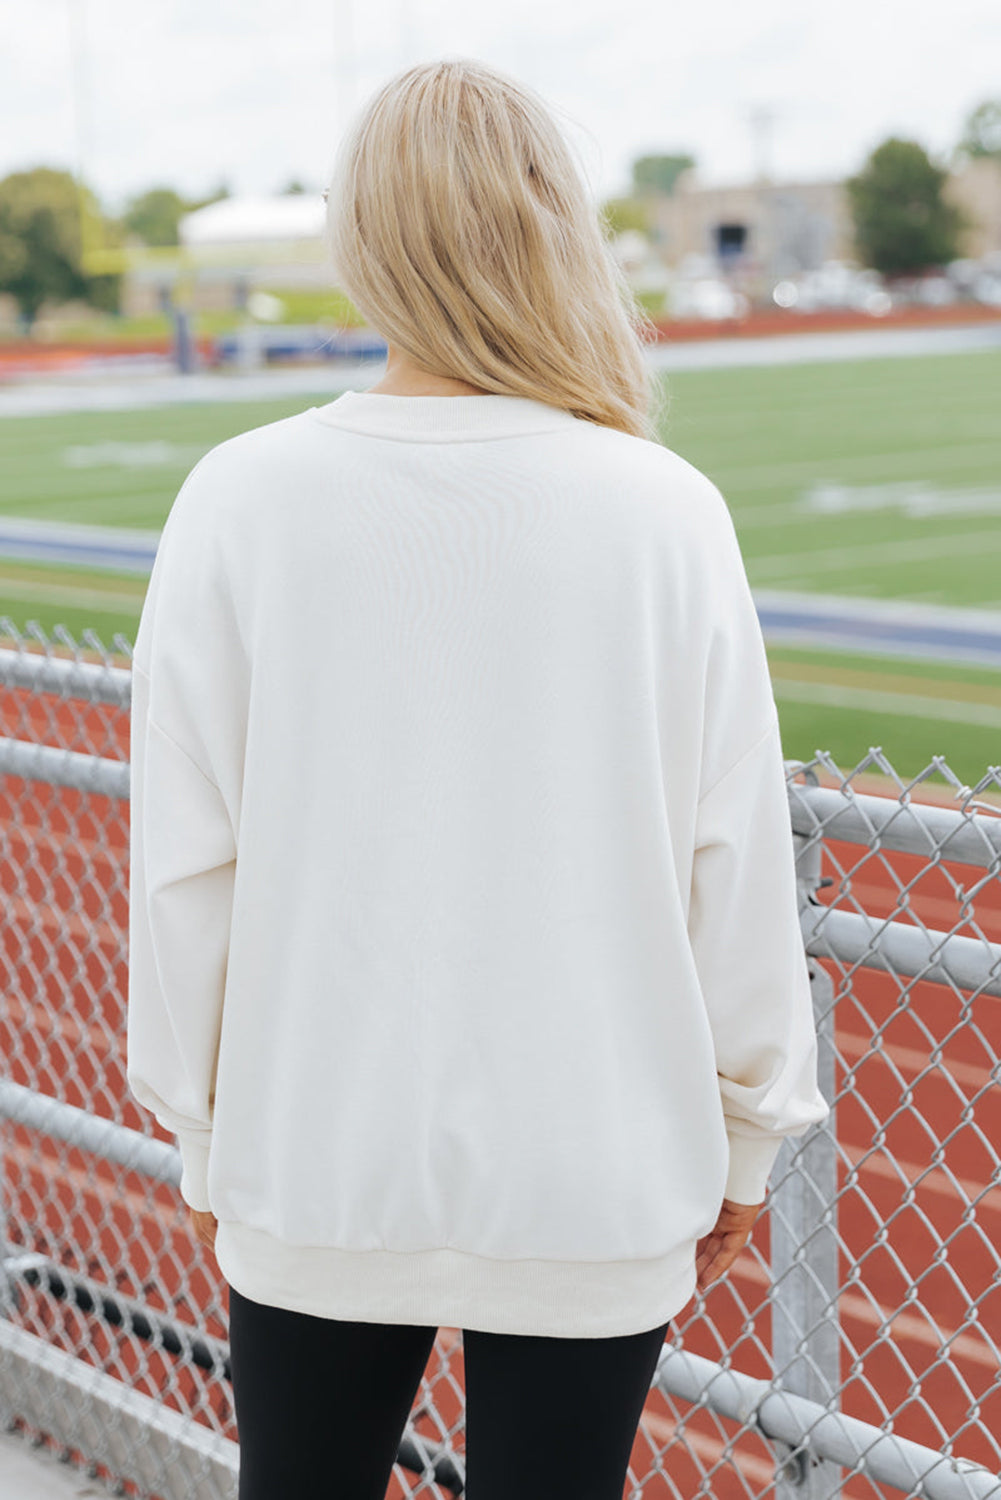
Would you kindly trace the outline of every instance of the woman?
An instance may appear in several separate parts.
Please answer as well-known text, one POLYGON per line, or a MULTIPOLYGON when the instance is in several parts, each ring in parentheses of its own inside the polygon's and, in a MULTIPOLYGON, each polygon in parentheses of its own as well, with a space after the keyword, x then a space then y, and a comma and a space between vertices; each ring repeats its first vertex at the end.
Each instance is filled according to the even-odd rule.
POLYGON ((241 1500, 328 1494, 381 1497, 439 1325, 462 1328, 467 1407, 466 1477, 469 1500, 566 1496, 619 1500, 638 1423, 671 1318, 727 1269, 750 1234, 780 1142, 822 1119, 807 968, 800 933, 782 752, 763 643, 729 512, 714 484, 656 439, 637 325, 567 145, 534 93, 478 62, 450 60, 416 66, 388 82, 362 111, 339 156, 328 204, 331 245, 340 283, 390 344, 386 375, 375 385, 220 443, 189 474, 164 527, 134 649, 128 1082, 133 1093, 180 1140, 183 1195, 228 1284, 241 1500))

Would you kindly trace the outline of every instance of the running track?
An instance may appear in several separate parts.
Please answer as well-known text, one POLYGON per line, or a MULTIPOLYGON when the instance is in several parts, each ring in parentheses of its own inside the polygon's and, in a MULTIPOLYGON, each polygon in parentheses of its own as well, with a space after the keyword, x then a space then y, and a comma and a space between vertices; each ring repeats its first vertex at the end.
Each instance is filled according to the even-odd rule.
MULTIPOLYGON (((994 1170, 986 1142, 1001 1140, 1001 1104, 989 1073, 1001 1050, 1001 1000, 978 1000, 974 1025, 955 1030, 960 1005, 948 990, 917 984, 906 1012, 890 1021, 896 990, 891 975, 863 973, 837 1006, 839 1172, 842 1285, 854 1260, 861 1263, 861 1277, 839 1299, 842 1326, 861 1363, 842 1350, 843 1410, 878 1424, 891 1411, 896 1432, 936 1448, 971 1421, 971 1402, 980 1402, 979 1419, 956 1439, 954 1452, 999 1470, 1001 1457, 986 1433, 1001 1431, 1001 1393, 996 1362, 982 1330, 996 1341, 1001 1329, 1001 1291, 990 1246, 1001 1244, 1001 1188, 994 1186, 970 1216, 954 1183, 976 1199, 994 1170), (942 1045, 942 1067, 913 1088, 913 1113, 900 1106, 936 1041, 942 1045), (937 1142, 945 1143, 939 1166, 914 1187, 937 1142), (948 1259, 936 1265, 937 1242, 952 1234, 948 1259), (872 1027, 889 1021, 881 1048, 871 1047, 872 1027), (873 1150, 875 1132, 893 1116, 882 1150, 873 1150), (957 1334, 972 1300, 980 1315, 957 1334), (935 1365, 951 1338, 951 1360, 935 1365), (847 1175, 868 1151, 852 1185, 847 1175), (889 1337, 878 1339, 882 1320, 889 1319, 889 1337)), ((7 1076, 143 1131, 151 1121, 128 1094, 124 1070, 126 979, 128 805, 6 777, 0 784, 0 829, 6 845, 0 975, 7 1000, 0 1022, 7 1076)), ((212 1258, 198 1248, 174 1190, 114 1170, 19 1127, 7 1128, 3 1187, 10 1237, 224 1340, 224 1288, 212 1258)), ((722 1459, 731 1427, 701 1410, 685 1421, 684 1444, 670 1442, 679 1411, 656 1392, 650 1397, 633 1452, 633 1473, 647 1500, 692 1494, 715 1463, 706 1489, 719 1500, 743 1500, 772 1483, 771 1450, 756 1437, 742 1439, 733 1462, 722 1459), (650 1472, 655 1450, 665 1449, 670 1482, 650 1472)), ((228 1436, 236 1437, 227 1387, 120 1333, 68 1304, 23 1287, 22 1325, 144 1390, 184 1410, 199 1410, 228 1436)), ((677 1320, 687 1349, 714 1359, 730 1346, 735 1367, 768 1376, 767 1215, 753 1235, 760 1257, 746 1251, 728 1280, 710 1290, 703 1318, 691 1302, 677 1320)), ((0 734, 128 758, 128 713, 4 689, 0 694, 0 734)), ((441 1329, 421 1392, 434 1404, 441 1427, 416 1403, 414 1429, 434 1443, 461 1420, 462 1357, 458 1329, 441 1329)), ((930 867, 911 895, 913 911, 932 927, 951 927, 958 919, 955 897, 941 868, 930 867)), ((853 895, 873 914, 892 910, 892 876, 872 860, 852 883, 853 895)), ((1001 883, 992 881, 975 902, 984 935, 1001 942, 1001 883)), ((918 873, 919 861, 894 854, 892 868, 902 881, 918 873)), ((871 1496, 879 1487, 857 1477, 844 1486, 849 1497, 871 1496)), ((831 854, 849 868, 863 851, 832 843, 831 854)), ((389 1496, 408 1494, 415 1477, 399 1468, 389 1496)), ((953 876, 971 886, 984 872, 953 866, 953 876)))

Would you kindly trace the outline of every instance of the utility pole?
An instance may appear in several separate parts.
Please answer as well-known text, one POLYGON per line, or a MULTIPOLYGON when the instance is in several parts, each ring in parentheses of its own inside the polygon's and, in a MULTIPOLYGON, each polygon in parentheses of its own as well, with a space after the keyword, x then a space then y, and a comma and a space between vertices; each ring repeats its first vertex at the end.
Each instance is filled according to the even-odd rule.
POLYGON ((335 124, 338 141, 344 136, 354 113, 355 103, 355 49, 353 0, 334 0, 333 13, 336 110, 335 124))
POLYGON ((415 20, 413 0, 400 0, 400 38, 401 68, 413 65, 417 60, 417 31, 415 20))
POLYGON ((756 182, 771 182, 772 128, 777 117, 777 110, 766 105, 755 105, 748 108, 746 112, 754 143, 754 153, 756 169, 756 182))
POLYGON ((86 42, 85 0, 67 0, 67 7, 72 85, 73 118, 75 142, 77 199, 81 242, 81 262, 85 271, 94 270, 89 258, 96 247, 92 242, 91 223, 85 207, 84 192, 84 178, 87 160, 90 153, 92 120, 91 99, 87 69, 86 42))

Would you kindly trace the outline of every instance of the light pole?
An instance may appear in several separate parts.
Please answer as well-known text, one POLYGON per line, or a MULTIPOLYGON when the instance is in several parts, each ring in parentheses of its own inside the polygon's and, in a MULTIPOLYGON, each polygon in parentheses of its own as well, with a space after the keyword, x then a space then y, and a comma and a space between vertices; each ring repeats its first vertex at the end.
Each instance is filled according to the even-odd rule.
POLYGON ((335 125, 338 138, 343 137, 353 113, 355 100, 355 49, 353 0, 333 0, 336 114, 335 125))
POLYGON ((755 279, 759 284, 756 289, 759 295, 767 293, 776 275, 777 233, 772 166, 773 127, 778 114, 775 109, 763 104, 748 107, 746 114, 753 138, 756 173, 755 184, 759 198, 763 245, 755 279))
POLYGON ((89 82, 87 73, 85 0, 67 0, 67 11, 72 87, 74 146, 78 213, 81 242, 81 266, 84 271, 92 270, 94 246, 90 232, 90 224, 84 201, 84 170, 90 147, 91 117, 89 82))

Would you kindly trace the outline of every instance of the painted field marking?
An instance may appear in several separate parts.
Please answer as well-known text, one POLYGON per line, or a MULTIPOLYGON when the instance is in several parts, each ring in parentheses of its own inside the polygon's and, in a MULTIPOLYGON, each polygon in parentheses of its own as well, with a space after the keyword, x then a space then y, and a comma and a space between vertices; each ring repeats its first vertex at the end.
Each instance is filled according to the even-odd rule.
MULTIPOLYGON (((877 1058, 888 1060, 900 1074, 905 1084, 910 1087, 920 1075, 923 1082, 938 1075, 950 1079, 960 1087, 967 1086, 978 1095, 993 1079, 993 1069, 986 1061, 980 1066, 957 1059, 951 1061, 945 1057, 937 1066, 930 1063, 930 1053, 914 1047, 883 1040, 876 1047, 871 1039, 856 1032, 847 1032, 838 1028, 837 1050, 843 1060, 853 1060, 855 1064, 877 1058)), ((997 1201, 1001 1208, 1001 1189, 997 1201)))
MULTIPOLYGON (((75 1054, 86 1048, 92 1059, 105 1066, 110 1062, 116 1062, 124 1067, 126 1063, 126 1036, 113 1034, 99 1021, 87 1022, 78 1013, 72 1014, 63 1009, 59 1011, 57 1037, 75 1054)), ((18 995, 8 998, 5 1019, 10 1027, 21 1035, 38 1034, 40 1017, 51 1022, 51 1009, 47 999, 39 994, 33 1001, 18 995)), ((113 937, 107 946, 114 947, 113 937)))
MULTIPOLYGON (((866 859, 848 867, 846 877, 837 877, 839 897, 846 894, 841 885, 849 887, 848 893, 864 911, 878 920, 884 920, 880 908, 884 905, 889 909, 888 914, 896 914, 904 910, 895 888, 862 879, 859 872, 870 868, 870 861, 866 859)), ((951 927, 957 924, 958 899, 929 894, 919 887, 911 891, 906 906, 912 913, 916 909, 922 922, 951 927)), ((976 923, 984 937, 991 942, 1001 942, 1001 913, 978 900, 976 923)), ((967 930, 968 923, 961 923, 956 927, 960 935, 975 936, 967 930)), ((997 998, 984 995, 981 1004, 997 998)))
POLYGON ((687 1448, 694 1459, 701 1462, 704 1469, 715 1471, 721 1463, 732 1465, 743 1478, 762 1488, 773 1485, 775 1477, 775 1463, 757 1454, 734 1448, 732 1439, 698 1431, 694 1427, 691 1413, 681 1421, 659 1413, 643 1410, 642 1427, 665 1451, 677 1442, 687 1448))
POLYGON ((1001 525, 990 530, 953 534, 945 533, 929 537, 893 539, 880 542, 859 543, 835 547, 819 547, 808 551, 750 556, 745 559, 747 571, 752 585, 759 581, 798 574, 803 576, 851 568, 884 566, 901 562, 931 560, 947 555, 959 556, 968 554, 1001 551, 1001 525))
POLYGON ((834 481, 817 481, 797 503, 797 509, 812 513, 833 514, 895 510, 908 517, 971 514, 1001 514, 1001 488, 994 486, 951 489, 937 489, 924 479, 887 482, 883 484, 853 486, 834 481))
POLYGON ((121 932, 119 923, 66 911, 62 906, 46 901, 39 901, 16 896, 8 899, 5 909, 5 925, 10 930, 23 928, 35 933, 53 934, 60 939, 71 937, 86 945, 117 951, 121 943, 121 932))
POLYGON ((847 687, 871 688, 888 693, 900 692, 902 683, 920 685, 924 691, 921 696, 954 699, 960 702, 993 704, 1001 709, 1001 686, 923 677, 901 677, 895 674, 862 669, 783 661, 782 659, 770 662, 771 677, 802 681, 813 681, 838 684, 847 687))
MULTIPOLYGON (((870 481, 882 472, 895 479, 903 469, 912 468, 919 461, 924 476, 942 467, 951 475, 958 468, 990 468, 997 458, 998 446, 996 440, 975 443, 959 443, 923 448, 916 444, 909 449, 876 452, 840 453, 830 459, 830 465, 849 475, 856 471, 862 481, 870 481)), ((817 476, 818 458, 811 457, 756 464, 722 464, 714 467, 711 476, 725 494, 730 478, 738 487, 762 488, 812 482, 817 476)))
POLYGON ((3 598, 75 607, 100 608, 130 616, 139 616, 146 590, 131 592, 107 590, 52 583, 39 583, 0 575, 0 594, 3 598))
POLYGON ((772 681, 775 699, 846 709, 863 710, 1001 729, 1001 706, 985 702, 959 702, 950 699, 895 692, 875 688, 851 687, 835 683, 788 679, 777 677, 772 681))
MULTIPOLYGON (((738 503, 730 504, 731 513, 741 529, 809 520, 825 515, 841 515, 846 513, 895 511, 908 518, 920 519, 928 516, 1001 515, 1001 489, 996 485, 937 489, 927 478, 871 484, 848 484, 839 479, 816 479, 798 499, 744 507, 738 503)), ((913 462, 913 454, 900 455, 901 460, 913 462)), ((741 471, 741 482, 747 476, 741 471)))
POLYGON ((197 462, 207 451, 204 445, 180 444, 164 440, 142 442, 109 441, 67 446, 61 452, 63 467, 80 468, 111 467, 132 469, 165 466, 181 466, 197 462))
MULTIPOLYGON (((996 1356, 976 1335, 955 1329, 937 1333, 922 1317, 899 1308, 895 1310, 879 1302, 871 1292, 856 1292, 841 1288, 838 1298, 840 1312, 871 1327, 881 1328, 892 1324, 899 1335, 926 1348, 941 1349, 948 1345, 948 1358, 997 1370, 996 1356)), ((742 1281, 766 1290, 773 1284, 767 1266, 749 1256, 741 1256, 729 1274, 731 1279, 742 1281)))

